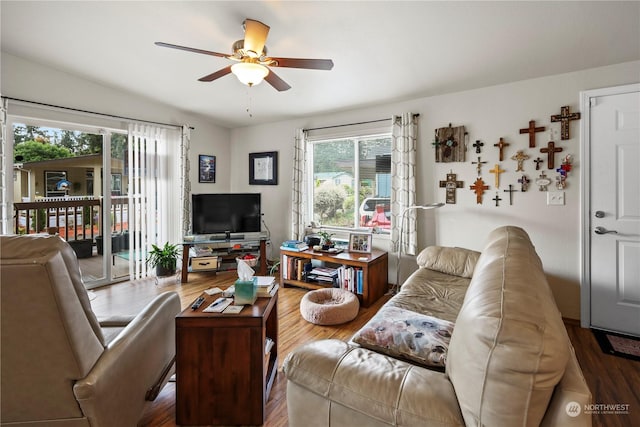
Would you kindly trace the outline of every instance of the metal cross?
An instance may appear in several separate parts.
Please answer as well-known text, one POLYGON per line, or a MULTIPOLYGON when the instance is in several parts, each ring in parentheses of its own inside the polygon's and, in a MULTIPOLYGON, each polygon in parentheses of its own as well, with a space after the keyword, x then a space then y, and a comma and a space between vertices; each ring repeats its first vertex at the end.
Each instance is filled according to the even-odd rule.
POLYGON ((509 193, 510 205, 513 205, 513 192, 517 192, 518 190, 512 188, 514 187, 510 184, 509 183, 509 189, 507 190, 502 190, 509 193))
POLYGON ((500 198, 499 197, 498 192, 496 192, 496 194, 495 198, 491 199, 494 200, 496 203, 496 207, 500 206, 499 205, 499 201, 503 200, 500 198))
POLYGON ((501 136, 499 143, 495 144, 494 145, 494 146, 499 148, 499 160, 502 161, 503 161, 503 148, 510 145, 510 144, 505 142, 501 136))
POLYGON ((506 171, 501 169, 500 168, 499 164, 495 164, 495 165, 494 169, 489 170, 489 172, 495 175, 495 184, 496 188, 499 188, 499 175, 504 172, 506 171))
POLYGON ((536 163, 536 170, 539 170, 540 168, 540 163, 544 162, 543 161, 540 157, 538 157, 532 162, 536 163))
POLYGON ((477 164, 476 170, 477 169, 478 174, 479 176, 481 172, 481 168, 482 164, 486 164, 488 162, 484 161, 481 161, 481 157, 479 155, 477 162, 470 162, 473 164, 477 164))
POLYGON ((522 134, 528 133, 529 135, 529 147, 532 148, 536 146, 535 135, 535 133, 544 131, 546 127, 535 127, 535 122, 536 121, 533 120, 529 121, 529 126, 528 128, 524 128, 519 130, 519 133, 522 134))
POLYGON ((488 190, 489 186, 484 184, 484 183, 481 177, 478 177, 474 183, 474 185, 470 186, 470 189, 474 190, 476 197, 477 204, 482 204, 482 196, 484 192, 484 190, 488 190))
POLYGON ((511 159, 517 161, 517 167, 516 172, 519 171, 524 171, 523 166, 523 164, 524 160, 529 159, 529 155, 525 154, 522 150, 518 150, 516 154, 517 155, 512 156, 511 159))
POLYGON ((561 114, 551 116, 551 122, 561 122, 561 140, 566 140, 570 139, 570 121, 577 120, 581 119, 581 113, 570 113, 570 106, 561 106, 561 114))
POLYGON ((463 188, 463 181, 456 181, 456 174, 451 172, 446 175, 446 181, 440 181, 438 185, 442 188, 446 188, 446 203, 451 204, 456 204, 456 188, 463 188))
POLYGON ((476 151, 476 153, 481 153, 481 147, 484 146, 484 142, 483 144, 480 140, 476 140, 476 142, 471 146, 475 147, 476 151))
POLYGON ((523 174, 521 178, 517 180, 520 184, 521 182, 521 190, 522 192, 526 192, 528 189, 528 185, 530 181, 526 176, 526 175, 523 174))
POLYGON ((549 141, 547 147, 545 148, 541 148, 539 152, 546 153, 547 157, 548 169, 554 169, 555 157, 555 153, 562 152, 563 148, 559 147, 555 147, 555 143, 553 141, 549 141))

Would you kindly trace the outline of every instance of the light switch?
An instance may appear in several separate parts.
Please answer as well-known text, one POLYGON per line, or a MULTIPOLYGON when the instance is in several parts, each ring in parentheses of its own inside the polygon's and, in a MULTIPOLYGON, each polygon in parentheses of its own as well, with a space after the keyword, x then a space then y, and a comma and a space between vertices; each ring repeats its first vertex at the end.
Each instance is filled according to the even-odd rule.
POLYGON ((550 205, 564 205, 565 203, 565 192, 563 191, 551 191, 547 192, 547 204, 550 205))

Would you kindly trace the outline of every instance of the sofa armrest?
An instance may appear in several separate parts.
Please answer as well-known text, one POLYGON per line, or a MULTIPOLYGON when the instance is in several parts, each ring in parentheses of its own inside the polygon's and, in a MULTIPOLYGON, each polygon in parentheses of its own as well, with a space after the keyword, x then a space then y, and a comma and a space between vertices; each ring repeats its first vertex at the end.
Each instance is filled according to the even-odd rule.
POLYGON ((541 424, 542 427, 559 426, 568 427, 573 426, 588 427, 592 426, 592 416, 590 412, 585 411, 588 405, 592 403, 592 396, 575 355, 574 349, 569 342, 571 351, 563 377, 556 386, 541 424))
POLYGON ((308 408, 307 399, 301 394, 287 394, 289 423, 292 427, 311 425, 346 425, 344 413, 351 413, 350 420, 368 418, 377 424, 411 425, 464 426, 463 420, 452 385, 444 374, 417 366, 362 348, 353 346, 338 340, 320 340, 303 345, 288 355, 283 366, 283 370, 290 384, 295 384, 296 388, 314 395, 315 408, 308 408), (322 408, 317 407, 318 402, 322 402, 322 408), (339 406, 340 410, 329 409, 339 406))
POLYGON ((159 377, 164 374, 168 378, 169 371, 165 368, 173 363, 175 356, 175 318, 181 309, 179 296, 174 292, 168 292, 158 296, 152 301, 124 328, 120 334, 109 343, 105 351, 86 378, 77 381, 73 387, 74 393, 84 413, 90 420, 92 426, 109 425, 135 425, 144 407, 146 392, 160 381, 168 379, 159 377))
POLYGON ((429 246, 421 251, 418 255, 416 261, 419 267, 433 270, 452 275, 467 278, 471 278, 481 252, 479 252, 463 248, 453 247, 429 246))

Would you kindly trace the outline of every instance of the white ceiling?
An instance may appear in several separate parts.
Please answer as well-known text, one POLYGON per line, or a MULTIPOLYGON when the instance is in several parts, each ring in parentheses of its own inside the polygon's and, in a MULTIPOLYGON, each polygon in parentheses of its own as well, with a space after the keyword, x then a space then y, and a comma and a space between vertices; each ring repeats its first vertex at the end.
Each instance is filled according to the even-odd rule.
POLYGON ((1 1, 1 50, 104 84, 129 91, 182 109, 212 117, 215 122, 231 128, 422 97, 640 59, 640 2, 585 2, 581 1, 545 2, 309 1, 257 1, 127 2, 1 1), (230 64, 229 60, 154 46, 155 40, 230 54, 233 41, 243 38, 242 22, 246 18, 258 19, 271 27, 267 42, 270 56, 328 58, 336 64, 332 71, 275 68, 276 73, 293 87, 280 93, 266 83, 248 89, 231 74, 208 84, 196 80, 230 64), (246 112, 249 105, 253 118, 246 112))

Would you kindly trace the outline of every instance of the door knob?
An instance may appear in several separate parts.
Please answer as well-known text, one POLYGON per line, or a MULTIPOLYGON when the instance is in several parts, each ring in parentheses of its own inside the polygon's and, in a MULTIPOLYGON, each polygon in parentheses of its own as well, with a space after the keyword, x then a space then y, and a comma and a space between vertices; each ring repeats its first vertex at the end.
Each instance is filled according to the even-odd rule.
POLYGON ((603 211, 596 211, 595 213, 595 217, 598 218, 604 218, 605 214, 603 211))
POLYGON ((614 230, 608 230, 603 227, 599 226, 596 226, 594 232, 595 230, 595 233, 600 235, 613 233, 611 234, 617 234, 618 232, 614 230))

